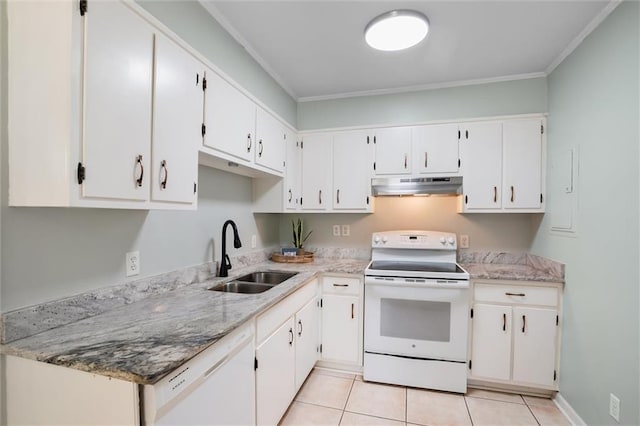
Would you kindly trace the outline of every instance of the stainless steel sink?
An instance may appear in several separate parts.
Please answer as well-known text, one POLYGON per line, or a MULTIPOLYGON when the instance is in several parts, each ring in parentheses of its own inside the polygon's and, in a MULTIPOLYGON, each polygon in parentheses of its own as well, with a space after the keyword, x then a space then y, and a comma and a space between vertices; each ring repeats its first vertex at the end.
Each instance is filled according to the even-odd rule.
POLYGON ((222 283, 209 289, 215 291, 228 292, 233 293, 252 294, 256 294, 261 293, 274 287, 274 285, 266 284, 243 282, 235 281, 226 283, 222 283))
POLYGON ((279 284, 288 279, 298 274, 295 272, 268 271, 258 271, 236 278, 235 281, 250 282, 268 284, 274 285, 279 284))
POLYGON ((222 283, 208 289, 214 291, 247 294, 256 294, 261 293, 270 289, 292 277, 298 274, 295 272, 266 271, 258 271, 237 278, 230 282, 222 283))

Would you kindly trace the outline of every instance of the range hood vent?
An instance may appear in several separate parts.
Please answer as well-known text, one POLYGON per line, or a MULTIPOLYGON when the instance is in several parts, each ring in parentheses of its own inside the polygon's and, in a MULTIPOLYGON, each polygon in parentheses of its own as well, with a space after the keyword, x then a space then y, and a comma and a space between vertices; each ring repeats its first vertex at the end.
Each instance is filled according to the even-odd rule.
POLYGON ((373 196, 392 196, 415 195, 456 195, 462 193, 462 177, 458 176, 454 177, 435 177, 413 178, 372 178, 372 192, 373 196))

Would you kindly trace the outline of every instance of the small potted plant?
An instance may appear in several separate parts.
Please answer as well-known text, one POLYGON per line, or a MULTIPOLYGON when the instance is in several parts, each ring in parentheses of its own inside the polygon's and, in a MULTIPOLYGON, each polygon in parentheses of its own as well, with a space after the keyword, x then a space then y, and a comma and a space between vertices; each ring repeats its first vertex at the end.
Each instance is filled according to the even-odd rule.
POLYGON ((294 247, 298 248, 298 255, 304 255, 305 253, 303 249, 304 244, 309 237, 313 231, 311 230, 306 233, 305 236, 304 231, 303 222, 299 217, 297 221, 292 220, 293 236, 293 241, 294 247))

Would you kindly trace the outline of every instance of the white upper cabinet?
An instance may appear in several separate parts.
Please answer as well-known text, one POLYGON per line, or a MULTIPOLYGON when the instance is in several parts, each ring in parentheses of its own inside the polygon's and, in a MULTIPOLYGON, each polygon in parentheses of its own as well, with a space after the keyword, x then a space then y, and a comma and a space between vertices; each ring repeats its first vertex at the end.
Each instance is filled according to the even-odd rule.
POLYGON ((285 135, 284 126, 270 114, 260 107, 257 107, 256 126, 256 132, 255 163, 283 173, 285 158, 285 135))
POLYGON ((502 204, 502 122, 479 122, 461 125, 460 151, 461 163, 463 174, 463 210, 484 209, 500 209, 502 204))
POLYGON ((375 160, 375 175, 400 175, 411 174, 412 163, 410 158, 412 149, 411 136, 411 127, 392 127, 386 128, 376 129, 374 134, 375 160))
POLYGON ((302 137, 302 193, 301 202, 302 210, 326 210, 331 209, 332 203, 331 188, 332 190, 332 142, 333 136, 328 133, 319 133, 315 134, 307 134, 302 137))
POLYGON ((504 163, 503 170, 504 178, 502 206, 506 209, 541 209, 543 201, 543 160, 544 156, 543 147, 543 120, 539 119, 530 119, 505 121, 503 125, 503 139, 504 163))
POLYGON ((239 160, 246 162, 253 161, 256 142, 255 134, 256 118, 256 106, 250 99, 213 71, 206 70, 206 84, 204 108, 204 145, 227 154, 239 160))
POLYGON ((371 186, 373 151, 373 146, 371 139, 365 131, 335 133, 333 137, 333 210, 371 210, 371 186))
POLYGON ((197 199, 196 190, 198 163, 198 151, 201 140, 200 128, 201 124, 203 95, 202 82, 204 67, 190 55, 166 37, 159 34, 156 38, 153 119, 153 142, 151 172, 151 198, 155 201, 189 203, 195 203, 197 199))
POLYGON ((300 143, 295 133, 289 129, 285 129, 285 155, 286 171, 284 180, 285 184, 284 187, 285 195, 284 206, 286 210, 297 210, 300 208, 301 186, 301 165, 302 161, 300 143))
POLYGON ((458 148, 459 136, 459 131, 458 124, 444 124, 438 125, 417 126, 412 128, 412 140, 413 174, 426 174, 451 175, 458 174, 459 168, 459 152, 458 148))
MULTIPOLYGON (((192 96, 192 103, 170 106, 184 110, 179 117, 173 117, 171 123, 179 127, 202 116, 201 108, 194 108, 203 98, 194 89, 195 70, 190 71, 189 84, 170 90, 163 69, 168 59, 176 70, 195 61, 175 45, 172 53, 160 31, 140 14, 135 4, 117 1, 92 3, 88 11, 82 15, 75 2, 13 2, 8 2, 9 102, 9 180, 10 206, 66 206, 146 209, 155 208, 194 208, 193 185, 197 167, 197 146, 183 139, 194 140, 193 136, 183 136, 178 140, 152 139, 152 128, 166 111, 166 102, 183 102, 185 97, 192 96), (188 190, 182 187, 179 194, 168 191, 169 183, 182 180, 189 181, 188 190), (152 197, 152 189, 166 178, 169 169, 166 194, 152 197), (153 161, 160 154, 168 168, 161 170, 153 161), (154 89, 154 61, 156 61, 158 82, 154 89), (184 89, 190 93, 177 93, 184 89)), ((156 135, 163 130, 153 128, 156 135)))

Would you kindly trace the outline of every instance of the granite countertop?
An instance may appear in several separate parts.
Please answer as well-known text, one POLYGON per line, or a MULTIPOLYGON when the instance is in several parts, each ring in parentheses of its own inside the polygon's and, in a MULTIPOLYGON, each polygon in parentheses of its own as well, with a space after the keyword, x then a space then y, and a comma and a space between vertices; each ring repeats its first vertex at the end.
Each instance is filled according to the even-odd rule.
POLYGON ((469 273, 471 279, 481 279, 527 281, 564 283, 564 265, 554 261, 527 253, 495 252, 475 252, 471 253, 464 253, 460 255, 459 261, 462 265, 469 273))
POLYGON ((2 348, 3 353, 63 366, 142 384, 152 384, 181 365, 254 316, 272 306, 305 284, 318 273, 339 273, 362 274, 369 261, 331 258, 318 258, 311 264, 284 264, 267 261, 231 271, 228 278, 216 278, 184 286, 107 310, 99 314, 58 326, 5 344, 2 348), (296 276, 263 293, 253 295, 216 292, 206 290, 219 283, 256 270, 278 270, 299 271, 296 276))

